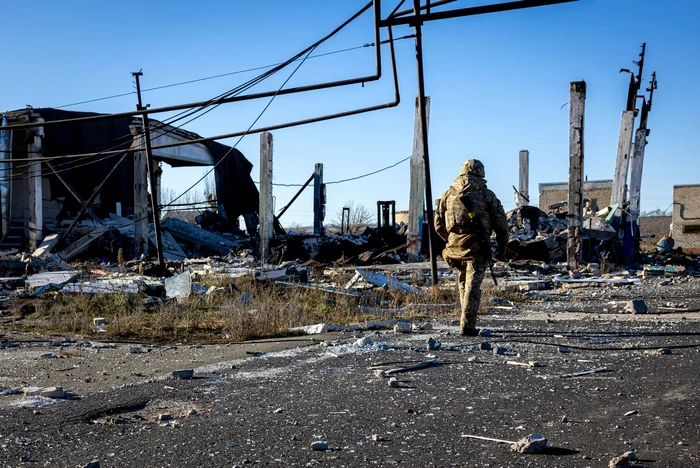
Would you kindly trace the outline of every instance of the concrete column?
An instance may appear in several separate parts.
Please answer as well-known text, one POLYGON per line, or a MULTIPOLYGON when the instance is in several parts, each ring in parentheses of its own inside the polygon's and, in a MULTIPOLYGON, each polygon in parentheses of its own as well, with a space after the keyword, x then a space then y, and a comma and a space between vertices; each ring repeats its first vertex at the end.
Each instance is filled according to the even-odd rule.
POLYGON ((273 174, 273 137, 271 133, 267 132, 263 132, 260 136, 260 186, 259 209, 260 222, 259 226, 260 244, 260 253, 262 261, 269 255, 269 241, 273 234, 274 219, 273 192, 272 180, 273 174))
POLYGON ((148 236, 149 232, 148 209, 148 175, 147 160, 145 150, 145 142, 141 127, 131 127, 133 138, 132 147, 144 149, 144 151, 133 152, 134 164, 134 227, 135 231, 134 240, 134 256, 139 258, 142 254, 148 256, 148 236))
POLYGON ((634 111, 623 111, 622 113, 615 166, 614 172, 612 193, 610 205, 618 204, 621 208, 626 200, 628 170, 629 166, 630 149, 632 142, 632 138, 634 122, 634 111))
POLYGON ((568 268, 577 269, 581 261, 581 239, 580 234, 583 212, 583 188, 584 166, 584 116, 586 92, 586 84, 584 80, 577 82, 571 82, 570 87, 569 115, 570 119, 569 132, 569 158, 568 213, 567 218, 568 224, 567 257, 568 268))
POLYGON ((518 206, 525 206, 529 205, 529 150, 523 150, 519 152, 519 185, 518 206))
MULTIPOLYGON (((28 193, 29 215, 28 225, 29 235, 29 248, 32 252, 40 245, 43 238, 43 206, 42 163, 39 161, 29 163, 28 168, 28 193)), ((42 158, 42 139, 44 135, 44 127, 35 127, 32 131, 27 148, 29 158, 42 158)), ((39 117, 35 122, 43 122, 44 120, 39 117)))
MULTIPOLYGON (((425 212, 425 173, 423 159, 422 128, 418 103, 418 97, 416 97, 415 104, 414 132, 413 143, 413 151, 410 163, 410 187, 408 221, 408 241, 421 238, 425 212)), ((415 244, 411 246, 407 249, 409 261, 417 261, 421 248, 420 240, 415 244)), ((429 124, 430 98, 426 96, 425 101, 425 106, 426 118, 429 124)))

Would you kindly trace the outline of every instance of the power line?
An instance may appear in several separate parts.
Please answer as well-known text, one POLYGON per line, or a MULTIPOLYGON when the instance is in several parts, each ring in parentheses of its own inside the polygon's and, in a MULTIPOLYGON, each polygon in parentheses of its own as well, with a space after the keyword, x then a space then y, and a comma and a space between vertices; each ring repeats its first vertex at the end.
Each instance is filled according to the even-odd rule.
MULTIPOLYGON (((302 60, 278 89, 276 93, 272 96, 266 105, 245 132, 223 156, 214 164, 210 170, 205 173, 202 177, 186 190, 173 200, 171 203, 173 203, 179 199, 195 187, 207 177, 212 172, 213 172, 220 163, 225 160, 248 133, 263 115, 272 103, 278 94, 299 69, 306 61, 302 60)), ((308 52, 306 58, 309 56, 322 41, 312 46, 308 52)))
MULTIPOLYGON (((239 70, 174 83, 143 89, 142 92, 147 92, 159 90, 211 80, 234 75, 276 67, 285 62, 278 63, 239 70)), ((135 94, 132 90, 131 92, 116 94, 54 107, 56 109, 60 109, 70 107, 128 96, 135 94)), ((308 58, 318 58, 370 47, 374 47, 377 45, 373 42, 361 45, 309 56, 308 58)), ((395 38, 393 41, 396 42, 402 40, 413 38, 413 34, 395 38)), ((379 44, 385 44, 392 41, 383 39, 379 44)), ((302 60, 298 58, 293 61, 302 60)))
MULTIPOLYGON (((387 170, 397 166, 402 163, 410 159, 413 156, 409 156, 395 163, 372 172, 364 174, 354 177, 335 181, 325 182, 325 185, 339 184, 352 181, 357 180, 368 177, 387 170)), ((305 184, 295 184, 273 183, 272 186, 291 187, 300 187, 305 184)), ((257 181, 254 183, 259 184, 257 181)))

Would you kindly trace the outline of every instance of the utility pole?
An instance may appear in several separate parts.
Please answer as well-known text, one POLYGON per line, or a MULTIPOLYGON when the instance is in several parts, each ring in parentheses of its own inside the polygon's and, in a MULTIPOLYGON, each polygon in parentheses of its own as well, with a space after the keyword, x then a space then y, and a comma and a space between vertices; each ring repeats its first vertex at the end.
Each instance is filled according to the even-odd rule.
POLYGON ((638 245, 639 233, 637 223, 640 212, 640 196, 645 147, 647 143, 646 139, 650 132, 648 128, 648 115, 651 109, 654 91, 657 87, 656 72, 653 72, 650 87, 645 90, 650 93, 648 100, 642 95, 643 100, 640 119, 640 124, 635 136, 634 149, 630 162, 631 171, 630 176, 630 205, 629 209, 630 215, 626 224, 624 244, 624 251, 626 256, 636 253, 638 249, 638 245))
MULTIPOLYGON (((146 152, 146 162, 149 175, 150 189, 150 194, 156 243, 157 256, 160 274, 164 274, 165 268, 160 222, 158 215, 159 211, 157 193, 157 183, 154 169, 153 160, 148 113, 142 112, 142 120, 146 152)), ((142 71, 131 73, 135 78, 138 99, 137 110, 141 112, 147 109, 149 105, 143 106, 142 101, 140 83, 140 78, 143 74, 142 71)))
POLYGON ((637 116, 636 102, 641 84, 646 46, 644 42, 640 56, 640 60, 632 63, 638 66, 638 71, 636 77, 633 72, 628 69, 621 69, 620 73, 625 72, 630 74, 630 80, 627 99, 626 108, 622 113, 615 166, 611 200, 610 205, 618 204, 621 209, 627 199, 627 181, 629 166, 630 150, 632 143, 633 130, 635 117, 637 116))
POLYGON ((271 133, 267 132, 260 133, 260 172, 259 221, 260 252, 261 264, 264 264, 269 252, 269 241, 273 235, 274 214, 273 207, 273 137, 271 133))
POLYGON ((581 261, 581 239, 580 234, 583 212, 583 184, 584 162, 584 118, 586 91, 586 81, 570 82, 569 121, 569 158, 568 211, 567 217, 568 225, 567 250, 567 262, 570 270, 577 269, 581 261))
POLYGON ((414 14, 416 19, 414 24, 416 56, 418 89, 418 113, 420 117, 421 131, 421 141, 425 179, 425 188, 426 208, 428 220, 428 236, 432 286, 438 285, 437 263, 434 248, 434 240, 436 236, 434 224, 434 214, 430 170, 428 136, 428 119, 427 115, 423 63, 422 32, 421 7, 420 0, 414 0, 414 14))

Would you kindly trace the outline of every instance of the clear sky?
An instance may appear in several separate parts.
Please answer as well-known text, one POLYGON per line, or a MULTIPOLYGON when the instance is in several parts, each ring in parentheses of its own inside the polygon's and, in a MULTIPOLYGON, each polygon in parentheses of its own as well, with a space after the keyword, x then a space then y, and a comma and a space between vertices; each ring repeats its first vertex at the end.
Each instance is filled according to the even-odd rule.
MULTIPOLYGON (((424 26, 426 93, 431 97, 430 140, 433 192, 436 199, 450 185, 464 160, 477 157, 485 163, 489 185, 509 209, 514 206, 512 186, 518 184, 518 151, 530 150, 530 193, 536 196, 538 183, 568 180, 568 109, 569 81, 586 80, 588 87, 585 128, 585 173, 589 180, 612 179, 621 111, 625 105, 629 75, 617 73, 620 68, 631 68, 643 42, 647 42, 644 87, 655 70, 659 84, 650 118, 642 188, 642 210, 665 209, 671 204, 673 184, 700 183, 700 156, 696 138, 700 124, 700 95, 694 87, 700 73, 700 3, 696 0, 581 0, 575 3, 433 22, 424 26)), ((171 0, 100 2, 81 0, 36 0, 29 2, 8 2, 2 8, 5 65, 0 67, 0 109, 60 106, 80 101, 133 91, 131 72, 143 69, 145 88, 282 62, 323 36, 364 5, 365 0, 209 0, 202 2, 171 0)), ((356 176, 393 164, 411 154, 416 86, 414 43, 412 39, 396 42, 402 103, 397 108, 274 132, 274 180, 278 183, 303 183, 317 162, 323 162, 326 182, 356 176)), ((380 82, 277 98, 257 124, 268 125, 385 102, 393 99, 387 46, 383 47, 385 76, 380 82)), ((328 186, 328 222, 351 199, 375 212, 376 200, 396 200, 397 210, 408 208, 409 166, 407 162, 380 174, 349 183, 328 186)), ((375 66, 372 47, 307 60, 287 85, 292 86, 372 74, 375 66)), ((155 107, 208 99, 254 77, 260 70, 143 94, 145 102, 155 107)), ((246 130, 268 100, 224 105, 184 127, 205 136, 246 130)), ((315 52, 322 53, 357 46, 374 40, 369 12, 315 52)), ((165 169, 163 185, 182 191, 203 174, 202 168, 165 169)), ((135 95, 69 107, 81 111, 120 112, 135 108, 135 95)), ((311 224, 313 217, 310 189, 284 216, 283 223, 311 224)), ((237 145, 254 165, 253 178, 258 181, 259 137, 251 134, 237 145)), ((275 90, 287 77, 292 68, 256 86, 253 91, 275 90)), ((275 186, 276 208, 284 206, 297 189, 275 186)), ((494 2, 459 0, 442 10, 494 2)), ((407 26, 395 28, 396 37, 413 33, 407 26)), ((398 1, 382 0, 385 15, 398 1)))

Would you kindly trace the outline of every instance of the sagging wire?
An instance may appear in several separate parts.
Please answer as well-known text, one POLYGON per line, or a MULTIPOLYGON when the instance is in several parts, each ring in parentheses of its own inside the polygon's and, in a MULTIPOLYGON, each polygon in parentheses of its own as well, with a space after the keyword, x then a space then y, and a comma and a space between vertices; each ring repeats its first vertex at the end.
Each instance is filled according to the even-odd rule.
MULTIPOLYGON (((413 156, 409 156, 401 160, 388 166, 382 168, 362 175, 350 178, 338 180, 336 181, 324 182, 325 185, 339 184, 352 181, 361 179, 387 170, 393 168, 406 161, 410 159, 413 156)), ((272 186, 289 187, 301 187, 305 184, 293 184, 277 183, 273 183, 272 186)), ((259 181, 255 181, 254 183, 259 184, 259 181)))
MULTIPOLYGON (((283 62, 229 72, 180 82, 143 89, 142 92, 148 92, 196 83, 209 80, 266 69, 281 65, 283 62)), ((132 91, 130 92, 112 95, 73 103, 54 107, 56 109, 60 109, 70 107, 128 96, 136 94, 132 91)), ((310 59, 333 55, 376 46, 375 41, 361 45, 309 56, 310 59)), ((395 38, 393 42, 414 38, 413 34, 395 38)), ((379 44, 386 44, 391 40, 383 40, 379 44)), ((293 61, 302 60, 298 58, 293 61)))

